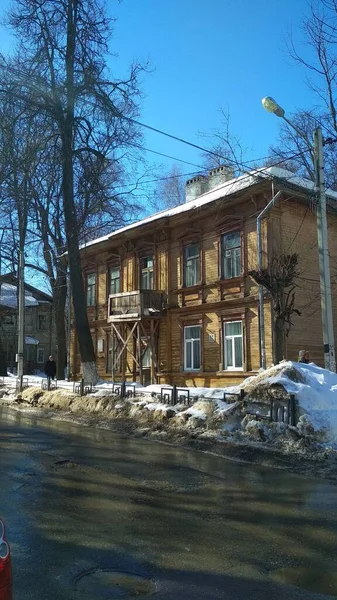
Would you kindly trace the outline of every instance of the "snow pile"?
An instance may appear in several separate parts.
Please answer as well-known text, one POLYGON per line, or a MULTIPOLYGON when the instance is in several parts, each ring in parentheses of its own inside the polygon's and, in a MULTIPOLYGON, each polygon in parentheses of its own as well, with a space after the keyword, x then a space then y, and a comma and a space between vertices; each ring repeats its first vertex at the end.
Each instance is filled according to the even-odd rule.
MULTIPOLYGON (((306 416, 308 422, 316 432, 325 432, 327 442, 332 446, 337 448, 337 374, 312 364, 306 364, 284 361, 278 365, 258 374, 255 378, 251 378, 247 386, 244 381, 242 386, 248 393, 250 397, 254 398, 254 394, 261 399, 261 388, 272 395, 272 390, 283 388, 289 394, 295 394, 299 413, 306 416)), ((299 429, 304 423, 303 419, 298 424, 299 429)))

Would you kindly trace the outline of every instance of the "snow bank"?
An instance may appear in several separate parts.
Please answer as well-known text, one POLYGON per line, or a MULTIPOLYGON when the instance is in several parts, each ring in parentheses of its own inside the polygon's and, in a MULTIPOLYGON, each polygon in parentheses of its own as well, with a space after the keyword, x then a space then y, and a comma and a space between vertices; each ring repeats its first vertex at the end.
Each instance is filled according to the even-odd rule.
MULTIPOLYGON (((337 375, 312 363, 308 364, 297 363, 288 361, 283 361, 278 365, 270 368, 256 376, 255 380, 257 389, 258 385, 262 385, 266 388, 277 385, 282 386, 290 394, 295 394, 298 405, 299 413, 306 415, 308 420, 317 432, 325 431, 327 442, 332 446, 337 448, 337 375)), ((248 387, 250 394, 254 394, 254 378, 250 378, 248 387)), ((245 388, 245 381, 241 386, 245 388)))

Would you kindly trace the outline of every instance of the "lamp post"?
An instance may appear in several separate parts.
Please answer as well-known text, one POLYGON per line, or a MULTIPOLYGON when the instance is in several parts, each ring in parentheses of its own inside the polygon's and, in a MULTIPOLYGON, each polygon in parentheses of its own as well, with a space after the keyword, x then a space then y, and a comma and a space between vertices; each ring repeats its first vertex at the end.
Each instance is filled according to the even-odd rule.
POLYGON ((294 124, 286 118, 284 109, 271 97, 264 97, 262 101, 263 106, 267 111, 272 113, 286 121, 305 141, 312 157, 315 175, 315 186, 317 197, 317 234, 319 265, 320 288, 321 302, 324 355, 325 368, 330 370, 336 373, 335 345, 334 340, 331 286, 327 223, 326 200, 324 178, 324 167, 322 131, 320 127, 315 128, 313 134, 313 144, 311 144, 305 134, 294 124))
POLYGON ((17 375, 19 386, 19 390, 22 391, 22 379, 24 372, 24 326, 25 318, 24 320, 25 300, 24 275, 24 251, 20 248, 19 255, 19 272, 18 270, 19 280, 18 282, 19 286, 18 317, 18 340, 17 363, 17 375))

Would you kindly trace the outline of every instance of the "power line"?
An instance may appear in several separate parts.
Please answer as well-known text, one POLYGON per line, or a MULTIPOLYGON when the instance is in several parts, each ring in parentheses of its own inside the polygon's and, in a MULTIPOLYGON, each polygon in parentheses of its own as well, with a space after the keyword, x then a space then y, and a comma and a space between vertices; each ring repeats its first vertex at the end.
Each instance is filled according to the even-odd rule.
MULTIPOLYGON (((224 156, 218 153, 203 147, 199 145, 159 129, 147 124, 141 122, 132 118, 120 115, 120 117, 139 126, 174 140, 199 150, 217 158, 228 162, 237 167, 243 167, 247 168, 247 164, 250 162, 257 162, 268 158, 272 158, 272 156, 263 157, 251 160, 246 162, 238 161, 232 159, 224 156)), ((276 164, 276 165, 304 154, 310 151, 309 147, 308 149, 299 153, 295 155, 290 156, 276 164)))
POLYGON ((187 161, 179 158, 175 157, 150 149, 139 144, 129 143, 128 145, 132 146, 151 153, 176 161, 192 166, 199 167, 197 168, 203 169, 204 167, 200 165, 193 163, 187 161))
MULTIPOLYGON (((118 189, 128 187, 134 187, 146 185, 150 183, 154 183, 160 181, 181 177, 188 177, 200 174, 200 171, 194 171, 194 172, 178 174, 175 175, 162 177, 144 181, 140 183, 138 182, 120 185, 115 188, 118 189)), ((285 162, 291 158, 295 158, 300 156, 308 152, 310 150, 306 150, 298 153, 287 158, 288 159, 283 159, 271 165, 252 171, 245 171, 244 174, 246 175, 241 177, 241 181, 258 175, 267 171, 271 168, 279 165, 285 162)), ((298 177, 295 173, 292 177, 298 177)))

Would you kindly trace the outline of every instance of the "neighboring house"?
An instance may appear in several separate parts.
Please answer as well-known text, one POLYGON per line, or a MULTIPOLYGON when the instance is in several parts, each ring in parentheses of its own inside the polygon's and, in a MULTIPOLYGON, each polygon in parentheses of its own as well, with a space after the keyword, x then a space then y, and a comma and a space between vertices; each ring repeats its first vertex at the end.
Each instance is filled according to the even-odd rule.
MULTIPOLYGON (((42 370, 49 355, 54 352, 55 338, 53 334, 53 308, 51 296, 25 283, 25 373, 30 373, 36 370, 42 370)), ((16 368, 16 358, 18 338, 18 280, 12 273, 0 277, 0 334, 8 368, 12 371, 16 368)))
MULTIPOLYGON (((186 183, 186 204, 151 216, 89 243, 80 250, 87 295, 87 308, 96 352, 98 369, 100 377, 195 386, 213 386, 233 384, 258 371, 261 364, 258 307, 258 288, 248 273, 257 267, 257 247, 256 218, 279 189, 283 192, 280 200, 263 220, 262 233, 263 263, 274 254, 298 253, 300 276, 296 282, 296 306, 303 315, 293 317, 293 327, 287 340, 286 356, 296 361, 299 349, 309 350, 313 361, 323 364, 323 352, 315 207, 313 184, 277 167, 262 169, 233 179, 227 167, 218 167, 208 177, 198 176, 186 183)), ((329 238, 335 319, 337 325, 336 277, 337 269, 337 193, 329 192, 327 199, 329 207, 329 238)), ((264 294, 265 341, 267 364, 271 365, 273 347, 271 306, 268 294, 264 294)), ((80 364, 75 337, 72 341, 71 369, 74 376, 79 376, 80 364)))

